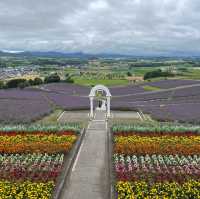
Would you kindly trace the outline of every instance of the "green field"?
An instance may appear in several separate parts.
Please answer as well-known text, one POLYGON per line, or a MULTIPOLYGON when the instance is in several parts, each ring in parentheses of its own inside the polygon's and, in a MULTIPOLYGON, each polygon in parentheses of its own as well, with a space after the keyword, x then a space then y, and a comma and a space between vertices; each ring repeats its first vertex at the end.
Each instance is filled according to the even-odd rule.
POLYGON ((35 122, 41 124, 45 124, 48 123, 46 124, 50 123, 49 124, 53 123, 57 123, 58 121, 57 120, 62 113, 64 111, 60 109, 56 109, 55 111, 48 115, 44 117, 40 120, 39 120, 35 122))
POLYGON ((147 91, 155 91, 160 90, 160 88, 152 86, 145 85, 144 87, 143 85, 144 90, 147 91))
POLYGON ((200 69, 196 69, 192 68, 186 72, 183 73, 183 77, 189 79, 195 79, 199 80, 200 78, 200 69))
POLYGON ((150 72, 161 68, 159 67, 136 67, 138 68, 131 69, 130 72, 135 75, 138 76, 144 76, 145 73, 150 72))
POLYGON ((79 78, 75 77, 77 78, 72 78, 74 79, 74 83, 79 85, 90 86, 98 84, 102 84, 108 86, 113 86, 124 85, 128 85, 129 83, 129 81, 125 79, 114 80, 104 79, 87 79, 79 78))

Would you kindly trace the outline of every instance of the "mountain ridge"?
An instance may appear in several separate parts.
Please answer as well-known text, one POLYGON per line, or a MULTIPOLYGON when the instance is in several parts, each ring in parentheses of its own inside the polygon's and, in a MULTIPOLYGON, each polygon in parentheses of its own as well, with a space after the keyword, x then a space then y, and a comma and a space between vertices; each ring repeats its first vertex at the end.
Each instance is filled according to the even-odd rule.
POLYGON ((11 51, 5 50, 7 51, 0 50, 0 56, 4 56, 23 57, 42 57, 61 58, 74 58, 89 59, 108 58, 143 58, 148 57, 146 58, 153 57, 181 57, 179 58, 186 57, 195 57, 199 58, 200 56, 200 54, 196 53, 188 54, 190 53, 182 52, 175 52, 164 54, 163 53, 159 54, 148 54, 150 55, 146 54, 142 55, 138 54, 126 55, 128 54, 103 53, 91 54, 93 53, 75 52, 69 52, 49 51, 11 51))

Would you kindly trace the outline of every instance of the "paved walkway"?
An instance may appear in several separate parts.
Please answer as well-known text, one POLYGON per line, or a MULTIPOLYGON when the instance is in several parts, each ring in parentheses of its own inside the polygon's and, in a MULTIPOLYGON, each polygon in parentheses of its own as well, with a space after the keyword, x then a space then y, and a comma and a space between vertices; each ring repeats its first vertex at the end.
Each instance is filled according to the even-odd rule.
POLYGON ((108 184, 107 186, 108 180, 108 159, 107 140, 107 136, 106 123, 104 119, 105 113, 98 111, 96 114, 95 120, 90 123, 86 132, 86 135, 81 146, 75 162, 73 166, 71 175, 70 179, 68 183, 65 187, 61 199, 108 199, 108 184))

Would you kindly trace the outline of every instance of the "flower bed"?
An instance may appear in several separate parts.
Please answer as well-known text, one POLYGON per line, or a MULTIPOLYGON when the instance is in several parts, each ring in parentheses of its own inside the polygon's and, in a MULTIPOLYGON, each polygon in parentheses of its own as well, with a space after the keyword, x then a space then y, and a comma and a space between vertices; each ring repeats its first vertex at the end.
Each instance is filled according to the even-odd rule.
POLYGON ((148 185, 145 181, 135 182, 129 182, 119 181, 116 186, 118 193, 118 199, 170 199, 196 199, 200 197, 200 182, 198 181, 191 180, 181 185, 175 182, 156 183, 151 186, 148 185))
POLYGON ((33 183, 29 181, 17 183, 12 183, 8 181, 0 181, 0 198, 2 199, 13 198, 20 199, 24 199, 28 198, 35 199, 37 198, 46 199, 50 198, 54 187, 54 183, 50 181, 51 182, 43 183, 33 183))
POLYGON ((16 182, 17 181, 24 181, 28 180, 32 182, 42 182, 53 181, 55 182, 62 169, 63 162, 64 158, 64 154, 52 154, 54 155, 43 154, 39 153, 41 154, 28 154, 18 155, 20 154, 11 155, 3 154, 5 155, 0 155, 0 179, 3 180, 7 180, 16 182))
POLYGON ((44 134, 36 135, 30 135, 32 134, 26 135, 22 135, 10 136, 4 135, 6 136, 0 136, 0 153, 30 153, 32 152, 49 153, 68 152, 71 148, 77 137, 76 135, 59 135, 49 134, 45 135, 45 132, 44 134))
POLYGON ((79 126, 75 125, 51 126, 40 126, 16 126, 12 127, 8 126, 0 127, 0 198, 20 198, 24 199, 35 198, 42 198, 46 199, 51 198, 53 192, 57 183, 58 178, 60 175, 63 168, 64 156, 68 154, 73 145, 76 141, 80 130, 79 126))
POLYGON ((115 153, 126 154, 134 154, 141 155, 150 154, 148 155, 155 154, 170 154, 193 155, 198 154, 199 151, 200 153, 200 136, 192 136, 188 137, 184 136, 155 136, 151 137, 147 135, 148 136, 131 135, 133 136, 115 136, 114 141, 115 145, 114 146, 114 151, 115 153))
POLYGON ((113 154, 114 167, 116 179, 116 190, 118 199, 125 198, 133 199, 138 198, 146 198, 150 199, 153 198, 186 198, 184 199, 193 198, 200 198, 200 142, 199 127, 194 128, 179 126, 173 127, 171 124, 168 129, 167 126, 134 126, 130 127, 119 125, 121 126, 114 126, 112 129, 114 137, 113 154), (145 129, 149 129, 146 132, 145 129))

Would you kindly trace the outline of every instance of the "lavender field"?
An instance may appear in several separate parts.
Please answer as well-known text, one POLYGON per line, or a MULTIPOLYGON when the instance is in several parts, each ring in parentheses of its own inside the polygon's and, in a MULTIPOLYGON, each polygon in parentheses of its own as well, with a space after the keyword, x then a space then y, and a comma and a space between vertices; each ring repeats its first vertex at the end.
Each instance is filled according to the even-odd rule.
POLYGON ((90 91, 90 88, 88 87, 76 85, 64 83, 50 83, 52 84, 47 84, 40 87, 43 88, 45 90, 52 92, 60 93, 69 95, 86 96, 87 96, 90 91))
POLYGON ((73 96, 64 94, 52 93, 48 93, 47 95, 50 100, 57 106, 63 108, 61 109, 70 110, 83 110, 88 109, 89 111, 89 101, 88 97, 73 96))
POLYGON ((111 94, 112 92, 112 96, 118 96, 127 95, 131 94, 144 93, 145 91, 143 87, 138 85, 138 87, 136 84, 135 86, 131 86, 115 87, 111 87, 110 90, 111 94))
POLYGON ((162 89, 166 89, 178 87, 182 86, 191 85, 200 84, 200 81, 195 80, 191 80, 177 79, 171 79, 169 80, 161 80, 159 81, 146 83, 145 85, 147 85, 160 88, 162 89))
POLYGON ((0 102, 0 122, 7 123, 16 123, 20 122, 26 123, 39 119, 53 111, 53 110, 50 104, 45 101, 44 99, 38 100, 34 100, 28 99, 30 100, 18 99, 1 99, 0 102))
POLYGON ((173 121, 189 123, 194 123, 199 124, 200 122, 200 102, 196 103, 189 103, 173 104, 169 104, 161 106, 144 106, 140 107, 140 111, 141 110, 144 112, 151 114, 152 118, 153 118, 160 121, 173 121))
POLYGON ((31 99, 32 100, 40 100, 44 98, 44 93, 41 91, 40 90, 27 88, 28 89, 14 89, 0 90, 0 100, 3 99, 11 99, 15 100, 14 99, 18 100, 22 99, 27 100, 31 99))
MULTIPOLYGON (((46 85, 41 88, 14 89, 4 90, 0 90, 0 122, 25 123, 39 119, 55 110, 55 108, 66 110, 89 110, 89 102, 88 95, 90 91, 90 88, 71 84, 59 83, 55 83, 53 84, 46 85)), ((177 88, 164 91, 145 91, 140 85, 121 87, 114 87, 110 88, 112 96, 111 105, 111 109, 116 110, 140 110, 151 115, 153 119, 164 121, 174 121, 200 123, 200 85, 194 83, 194 86, 177 88)), ((176 85, 180 85, 183 80, 176 80, 176 85)), ((192 83, 190 80, 185 80, 184 83, 187 81, 190 85, 192 83)), ((172 80, 169 80, 169 85, 172 85, 172 80)), ((159 82, 163 85, 163 81, 168 81, 164 80, 159 82)), ((97 101, 95 101, 95 106, 97 105, 97 101)))
POLYGON ((112 109, 118 109, 119 106, 121 109, 134 110, 139 110, 145 113, 150 114, 152 118, 161 121, 176 121, 183 122, 200 123, 200 87, 193 87, 189 88, 181 89, 171 91, 159 92, 134 95, 123 97, 114 98, 112 102, 112 109), (124 106, 123 104, 124 101, 124 106))
MULTIPOLYGON (((40 87, 42 89, 40 90, 48 91, 53 93, 57 93, 70 95, 79 96, 88 96, 89 93, 91 88, 84 86, 70 84, 64 83, 50 83, 52 84, 47 84, 40 87)), ((142 86, 138 85, 131 85, 129 86, 121 86, 111 87, 109 88, 111 93, 112 93, 112 96, 117 96, 126 95, 140 93, 146 92, 145 91, 142 86)))

